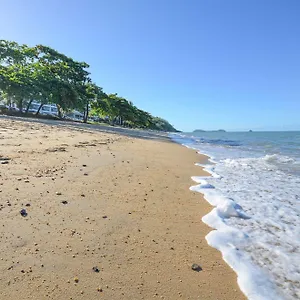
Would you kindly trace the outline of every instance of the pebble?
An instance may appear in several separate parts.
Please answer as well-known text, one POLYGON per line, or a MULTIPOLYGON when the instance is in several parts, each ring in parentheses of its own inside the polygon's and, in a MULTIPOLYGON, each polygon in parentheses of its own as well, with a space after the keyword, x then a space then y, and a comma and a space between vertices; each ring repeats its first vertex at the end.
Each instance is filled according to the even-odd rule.
POLYGON ((100 271, 98 267, 96 266, 95 265, 92 269, 94 270, 92 271, 99 273, 100 271))
POLYGON ((202 270, 202 269, 199 265, 194 263, 191 268, 193 268, 191 269, 198 272, 202 270))
POLYGON ((5 157, 0 156, 0 161, 9 161, 10 159, 11 158, 5 157))
POLYGON ((28 215, 25 209, 21 209, 20 214, 22 215, 20 216, 26 217, 28 215))
POLYGON ((68 204, 68 201, 64 200, 60 202, 65 205, 68 204))

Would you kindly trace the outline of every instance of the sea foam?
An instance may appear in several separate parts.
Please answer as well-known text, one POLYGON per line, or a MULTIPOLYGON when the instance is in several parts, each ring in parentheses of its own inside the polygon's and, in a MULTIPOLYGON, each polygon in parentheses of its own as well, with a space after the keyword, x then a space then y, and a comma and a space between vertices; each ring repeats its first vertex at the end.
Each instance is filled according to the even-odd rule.
MULTIPOLYGON (((300 182, 299 177, 282 171, 280 167, 283 164, 290 164, 297 163, 291 158, 278 155, 269 155, 248 158, 231 155, 232 158, 222 159, 226 154, 220 155, 219 147, 215 153, 206 150, 204 154, 213 156, 207 165, 199 165, 212 176, 200 177, 191 177, 197 184, 189 189, 203 194, 205 199, 214 207, 210 213, 202 218, 203 222, 214 229, 206 237, 208 244, 222 252, 223 258, 233 269, 237 274, 239 287, 249 299, 300 299, 300 206, 299 202, 300 188, 300 182)), ((200 146, 189 144, 187 146, 201 151, 200 146)))

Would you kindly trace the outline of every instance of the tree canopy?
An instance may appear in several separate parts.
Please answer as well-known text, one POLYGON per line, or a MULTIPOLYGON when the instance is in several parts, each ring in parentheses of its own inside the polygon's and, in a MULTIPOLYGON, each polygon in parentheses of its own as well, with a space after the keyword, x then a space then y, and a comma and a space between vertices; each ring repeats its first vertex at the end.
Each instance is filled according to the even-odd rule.
POLYGON ((106 94, 103 89, 93 82, 88 71, 89 65, 84 62, 78 62, 71 58, 49 47, 42 45, 37 45, 33 47, 6 40, 0 40, 0 98, 5 99, 6 103, 11 105, 12 103, 16 105, 20 113, 27 113, 32 102, 36 101, 40 103, 39 113, 41 107, 46 104, 55 104, 57 108, 59 118, 63 118, 66 113, 75 109, 83 113, 83 121, 87 122, 90 114, 95 117, 96 116, 112 124, 135 128, 141 128, 164 131, 176 131, 174 127, 165 120, 158 117, 154 117, 149 113, 138 108, 129 100, 114 94, 106 94))

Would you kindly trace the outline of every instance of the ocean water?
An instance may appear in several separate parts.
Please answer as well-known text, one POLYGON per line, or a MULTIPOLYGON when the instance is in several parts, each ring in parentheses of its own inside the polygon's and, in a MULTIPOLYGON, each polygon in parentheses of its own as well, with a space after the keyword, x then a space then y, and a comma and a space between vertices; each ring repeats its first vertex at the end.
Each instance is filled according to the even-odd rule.
POLYGON ((208 177, 191 177, 197 183, 189 189, 203 193, 206 200, 214 207, 210 213, 201 219, 213 229, 206 237, 208 244, 222 252, 223 258, 235 271, 238 276, 238 284, 248 299, 300 299, 300 132, 203 132, 188 134, 176 134, 171 136, 175 141, 209 156, 209 162, 202 166, 212 175, 208 177))

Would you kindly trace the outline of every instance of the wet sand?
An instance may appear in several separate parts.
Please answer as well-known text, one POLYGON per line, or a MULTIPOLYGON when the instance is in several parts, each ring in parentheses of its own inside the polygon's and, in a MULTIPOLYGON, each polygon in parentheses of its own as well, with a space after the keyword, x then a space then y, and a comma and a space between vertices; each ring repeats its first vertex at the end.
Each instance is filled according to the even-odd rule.
POLYGON ((219 252, 206 244, 205 236, 211 229, 201 222, 201 217, 212 209, 200 194, 188 190, 193 183, 189 176, 205 174, 193 163, 207 159, 193 151, 163 139, 136 138, 116 133, 92 131, 90 127, 70 128, 40 123, 33 123, 0 118, 0 125, 0 268, 1 272, 0 299, 193 299, 246 299, 237 286, 235 273, 224 263, 219 252), (202 267, 201 271, 195 271, 190 267, 195 263, 202 267), (25 209, 24 216, 20 214, 21 209, 25 209))

